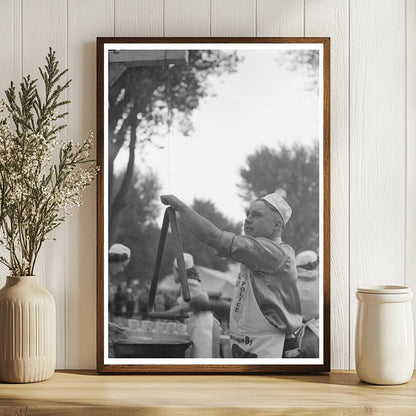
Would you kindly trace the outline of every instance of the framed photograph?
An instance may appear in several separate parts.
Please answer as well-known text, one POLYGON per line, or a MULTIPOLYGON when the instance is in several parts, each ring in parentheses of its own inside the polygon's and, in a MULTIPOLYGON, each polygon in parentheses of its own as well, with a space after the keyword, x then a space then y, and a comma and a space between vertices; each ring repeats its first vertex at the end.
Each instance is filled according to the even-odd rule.
POLYGON ((330 38, 97 38, 97 159, 100 166, 97 196, 97 366, 100 373, 274 373, 330 371, 330 38))

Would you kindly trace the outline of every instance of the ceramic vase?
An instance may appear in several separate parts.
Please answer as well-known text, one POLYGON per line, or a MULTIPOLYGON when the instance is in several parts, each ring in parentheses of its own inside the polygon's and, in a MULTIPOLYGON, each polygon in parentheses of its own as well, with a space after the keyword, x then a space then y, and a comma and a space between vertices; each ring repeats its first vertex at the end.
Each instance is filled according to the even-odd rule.
POLYGON ((53 375, 56 363, 56 314, 54 298, 48 291, 40 286, 36 276, 24 276, 20 277, 8 276, 5 285, 0 291, 0 381, 12 383, 25 383, 36 382, 48 379, 53 375))
POLYGON ((355 346, 355 359, 357 374, 362 381, 374 384, 389 385, 406 383, 411 379, 414 367, 414 340, 413 319, 411 306, 412 294, 410 288, 401 286, 376 286, 367 288, 358 288, 356 295, 359 302, 357 318, 355 346))

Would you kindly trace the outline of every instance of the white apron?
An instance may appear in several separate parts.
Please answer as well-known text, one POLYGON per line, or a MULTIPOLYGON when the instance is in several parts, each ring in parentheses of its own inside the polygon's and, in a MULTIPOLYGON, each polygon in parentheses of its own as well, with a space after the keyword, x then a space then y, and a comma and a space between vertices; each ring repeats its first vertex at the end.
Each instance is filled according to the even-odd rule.
POLYGON ((286 334, 270 324, 261 311, 255 298, 250 278, 249 270, 243 265, 240 266, 240 274, 236 284, 233 301, 231 306, 230 315, 230 335, 231 347, 233 358, 281 358, 286 334))
MULTIPOLYGON (((187 323, 188 325, 187 330, 190 335, 193 344, 191 348, 191 358, 213 358, 214 353, 213 348, 213 341, 214 319, 212 312, 208 311, 202 311, 200 312, 190 312, 190 317, 187 323)), ((202 295, 206 296, 206 300, 209 300, 207 293, 200 282, 190 278, 188 281, 190 293, 192 298, 202 295)), ((182 295, 178 299, 178 304, 185 304, 182 295)))
POLYGON ((188 331, 191 337, 192 343, 192 358, 213 358, 213 334, 214 318, 212 312, 199 312, 197 313, 193 312, 188 323, 188 331))

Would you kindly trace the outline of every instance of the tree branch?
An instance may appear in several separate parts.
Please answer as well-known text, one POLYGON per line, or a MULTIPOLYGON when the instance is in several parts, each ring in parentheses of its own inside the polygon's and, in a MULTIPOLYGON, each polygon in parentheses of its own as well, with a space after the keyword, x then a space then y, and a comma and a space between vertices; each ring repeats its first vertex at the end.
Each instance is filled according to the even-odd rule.
POLYGON ((129 150, 129 158, 125 174, 120 188, 110 206, 110 214, 109 218, 110 230, 110 244, 118 223, 118 218, 122 209, 124 208, 127 193, 131 180, 133 176, 135 160, 135 150, 137 139, 137 129, 138 125, 137 114, 137 108, 135 105, 128 119, 131 128, 129 150))

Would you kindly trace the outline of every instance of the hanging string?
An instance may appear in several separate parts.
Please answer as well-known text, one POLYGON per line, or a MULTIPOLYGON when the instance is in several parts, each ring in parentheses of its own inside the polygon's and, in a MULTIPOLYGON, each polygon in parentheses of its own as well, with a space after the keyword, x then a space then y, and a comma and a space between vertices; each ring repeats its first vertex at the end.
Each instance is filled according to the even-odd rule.
POLYGON ((168 138, 167 139, 168 161, 168 194, 171 194, 171 146, 170 148, 171 132, 172 117, 171 106, 171 81, 170 66, 167 60, 167 52, 165 49, 164 54, 164 67, 166 75, 166 87, 165 92, 166 90, 167 114, 167 134, 168 138))

